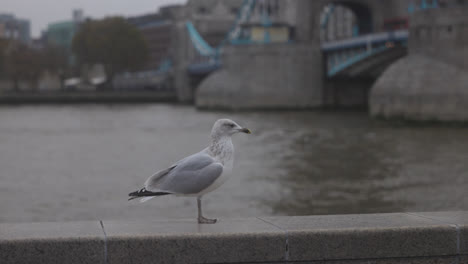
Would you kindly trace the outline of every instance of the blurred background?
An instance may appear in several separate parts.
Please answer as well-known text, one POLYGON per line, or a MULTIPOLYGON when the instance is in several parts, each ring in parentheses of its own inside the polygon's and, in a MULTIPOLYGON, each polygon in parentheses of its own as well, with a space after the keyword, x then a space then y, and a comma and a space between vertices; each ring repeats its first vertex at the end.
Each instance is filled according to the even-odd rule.
POLYGON ((216 191, 204 197, 206 215, 224 218, 276 215, 297 215, 468 210, 468 127, 468 1, 458 0, 179 0, 111 1, 21 1, 2 3, 0 10, 0 222, 65 221, 105 219, 170 218, 193 218, 196 212, 196 199, 164 196, 144 204, 127 201, 127 194, 141 187, 147 177, 186 156, 199 151, 208 144, 211 126, 218 118, 230 118, 253 131, 253 135, 238 135, 233 139, 236 150, 233 177, 216 191))

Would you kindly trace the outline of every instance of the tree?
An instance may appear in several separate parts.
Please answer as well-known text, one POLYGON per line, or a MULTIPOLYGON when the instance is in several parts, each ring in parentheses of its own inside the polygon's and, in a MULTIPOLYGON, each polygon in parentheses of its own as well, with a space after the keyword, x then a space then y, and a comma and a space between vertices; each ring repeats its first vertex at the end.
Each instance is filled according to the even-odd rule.
POLYGON ((41 51, 41 64, 43 68, 48 70, 52 73, 57 74, 60 80, 60 84, 62 85, 64 81, 66 76, 70 73, 71 69, 68 62, 68 56, 67 51, 63 48, 59 46, 47 45, 41 51))
POLYGON ((57 73, 65 71, 69 67, 68 64, 68 58, 67 53, 65 49, 59 46, 47 45, 41 51, 42 59, 41 63, 45 69, 52 71, 57 73))
POLYGON ((131 71, 139 69, 146 61, 148 53, 146 43, 141 33, 135 27, 128 23, 121 17, 111 17, 100 20, 89 20, 85 22, 75 36, 72 43, 72 51, 77 57, 78 63, 91 65, 100 63, 104 65, 107 76, 108 84, 112 83, 113 78, 115 74, 125 71, 131 71))
POLYGON ((38 79, 42 69, 41 61, 42 61, 41 53, 39 51, 32 49, 25 45, 20 43, 11 43, 7 49, 4 60, 4 67, 6 76, 10 78, 13 82, 14 90, 19 90, 19 81, 22 80, 28 81, 31 83, 31 87, 35 87, 35 83, 38 79))
POLYGON ((6 62, 7 49, 9 46, 9 41, 6 39, 1 39, 0 37, 0 78, 7 76, 5 72, 6 66, 5 67, 6 62))

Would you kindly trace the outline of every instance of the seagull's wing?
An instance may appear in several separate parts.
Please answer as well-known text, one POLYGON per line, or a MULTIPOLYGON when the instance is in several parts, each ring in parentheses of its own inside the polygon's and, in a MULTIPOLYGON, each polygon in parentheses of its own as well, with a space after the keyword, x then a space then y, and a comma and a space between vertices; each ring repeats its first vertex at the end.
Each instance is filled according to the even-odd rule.
POLYGON ((156 172, 155 174, 148 178, 144 185, 145 189, 149 191, 154 191, 158 189, 158 185, 162 180, 170 171, 176 167, 176 164, 175 164, 170 167, 166 169, 156 172))
POLYGON ((161 178, 155 187, 160 190, 177 194, 195 194, 200 192, 210 186, 222 174, 223 168, 222 164, 216 161, 210 156, 205 153, 201 152, 190 156, 180 161, 161 178))

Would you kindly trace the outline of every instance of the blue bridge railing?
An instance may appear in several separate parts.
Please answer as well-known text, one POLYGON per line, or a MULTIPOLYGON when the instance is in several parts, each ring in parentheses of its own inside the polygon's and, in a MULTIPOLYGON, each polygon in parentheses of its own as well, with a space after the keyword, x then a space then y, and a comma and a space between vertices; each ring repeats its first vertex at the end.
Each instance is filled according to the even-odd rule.
POLYGON ((326 57, 327 73, 327 77, 333 77, 342 71, 351 66, 370 57, 386 51, 395 47, 395 44, 406 45, 408 38, 408 30, 402 30, 378 33, 366 35, 338 41, 330 42, 322 44, 321 48, 326 57))

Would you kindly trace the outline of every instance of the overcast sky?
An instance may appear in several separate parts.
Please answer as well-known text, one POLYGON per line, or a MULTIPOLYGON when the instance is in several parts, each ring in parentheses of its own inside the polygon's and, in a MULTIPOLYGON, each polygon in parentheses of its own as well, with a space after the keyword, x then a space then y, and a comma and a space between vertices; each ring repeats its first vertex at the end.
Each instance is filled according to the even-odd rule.
POLYGON ((79 8, 83 10, 85 17, 100 18, 111 15, 119 15, 128 16, 139 15, 154 12, 161 6, 177 3, 185 3, 187 0, 0 0, 0 13, 13 13, 16 17, 30 20, 31 24, 31 30, 33 37, 38 37, 41 31, 45 29, 49 23, 71 19, 73 9, 79 8))

